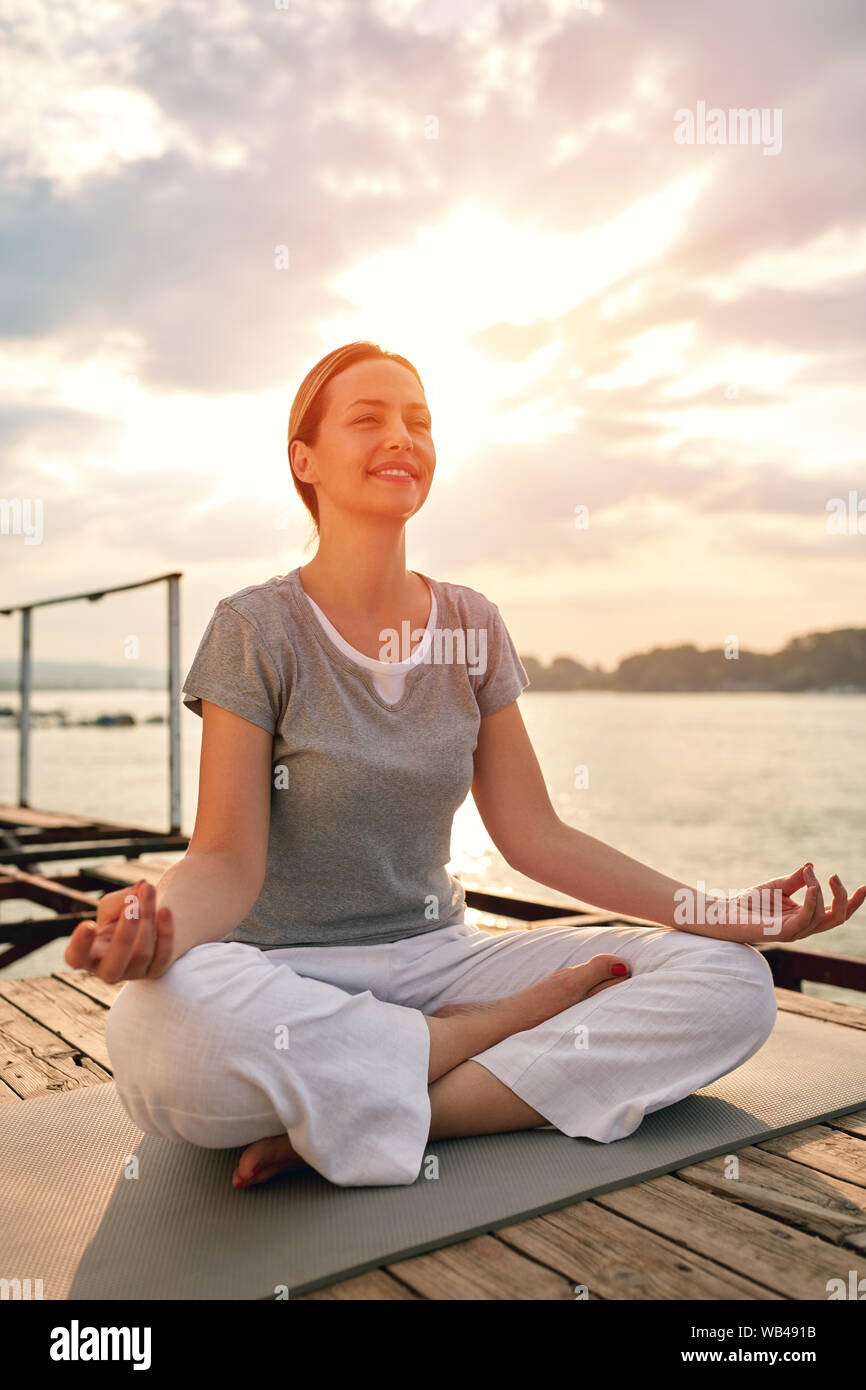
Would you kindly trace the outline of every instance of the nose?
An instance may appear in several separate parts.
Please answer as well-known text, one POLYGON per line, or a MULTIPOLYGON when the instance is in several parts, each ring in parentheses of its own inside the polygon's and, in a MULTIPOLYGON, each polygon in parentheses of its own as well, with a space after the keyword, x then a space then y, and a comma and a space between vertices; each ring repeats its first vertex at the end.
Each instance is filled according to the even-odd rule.
POLYGON ((388 431, 387 447, 395 446, 399 448, 405 448, 407 444, 413 448, 412 436, 404 422, 397 422, 388 431))

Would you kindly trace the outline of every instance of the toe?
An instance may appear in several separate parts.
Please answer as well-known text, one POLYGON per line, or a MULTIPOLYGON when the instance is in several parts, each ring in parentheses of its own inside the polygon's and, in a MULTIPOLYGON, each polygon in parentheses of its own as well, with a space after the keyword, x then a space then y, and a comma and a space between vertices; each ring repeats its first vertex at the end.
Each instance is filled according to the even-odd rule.
POLYGON ((588 975, 592 977, 594 983, 598 983, 623 976, 622 966, 627 974, 628 968, 627 963, 619 956, 604 953, 591 957, 585 967, 588 975), (612 967, 619 967, 615 971, 612 967))
POLYGON ((265 1138, 250 1145, 242 1154, 235 1171, 237 1175, 242 1181, 247 1182, 254 1178, 257 1169, 277 1161, 281 1154, 281 1147, 285 1148, 287 1139, 286 1135, 265 1138))

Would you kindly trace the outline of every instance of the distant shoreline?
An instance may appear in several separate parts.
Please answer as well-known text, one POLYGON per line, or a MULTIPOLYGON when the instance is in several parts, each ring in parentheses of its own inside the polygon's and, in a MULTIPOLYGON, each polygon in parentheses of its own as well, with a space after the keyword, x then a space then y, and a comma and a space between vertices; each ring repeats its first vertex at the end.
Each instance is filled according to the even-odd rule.
MULTIPOLYGON (((740 686, 712 689, 703 688, 691 689, 681 687, 676 689, 619 689, 611 687, 547 688, 533 684, 524 691, 523 695, 542 694, 616 694, 626 696, 655 695, 714 695, 765 694, 846 696, 866 695, 866 686, 854 686, 793 689, 761 688, 740 686)), ((152 725, 163 726, 169 724, 168 713, 155 713, 141 719, 128 711, 117 710, 103 713, 92 718, 73 718, 65 708, 39 709, 31 706, 30 719, 32 728, 128 728, 152 725)), ((17 707, 0 706, 0 729, 17 730, 20 724, 17 707)), ((77 689, 69 693, 79 694, 81 690, 77 689)), ((65 692, 51 691, 56 694, 65 692)))
MULTIPOLYGON (((735 634, 725 638, 726 646, 701 651, 693 644, 659 647, 621 659, 614 671, 587 666, 568 656, 557 656, 547 665, 530 654, 519 654, 530 682, 527 693, 593 691, 621 693, 800 693, 866 694, 866 628, 846 628, 792 638, 782 650, 772 653, 756 653, 740 648, 735 634)), ((95 663, 35 662, 32 691, 61 693, 142 691, 167 693, 168 674, 161 670, 102 667, 95 663)), ((0 693, 18 691, 18 662, 0 660, 0 693)), ((10 717, 15 713, 9 705, 0 714, 10 717)))

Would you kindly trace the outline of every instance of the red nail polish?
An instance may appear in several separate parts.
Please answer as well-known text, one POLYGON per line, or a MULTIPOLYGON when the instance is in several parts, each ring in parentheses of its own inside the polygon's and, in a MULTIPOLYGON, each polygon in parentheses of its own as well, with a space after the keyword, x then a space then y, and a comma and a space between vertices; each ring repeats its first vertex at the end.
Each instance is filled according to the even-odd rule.
POLYGON ((611 966, 611 973, 616 976, 625 976, 628 972, 628 967, 624 964, 616 963, 611 966))

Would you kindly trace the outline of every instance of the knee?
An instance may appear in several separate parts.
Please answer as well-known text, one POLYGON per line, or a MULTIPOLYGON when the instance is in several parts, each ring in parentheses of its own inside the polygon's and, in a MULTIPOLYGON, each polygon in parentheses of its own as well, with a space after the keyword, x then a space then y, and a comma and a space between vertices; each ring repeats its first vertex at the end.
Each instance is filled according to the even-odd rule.
POLYGON ((126 981, 109 1008, 105 1023, 105 1041, 114 1080, 119 1087, 132 1081, 136 1064, 143 1065, 147 1060, 150 1050, 148 1045, 152 1035, 149 1017, 152 1013, 146 991, 157 985, 158 981, 126 981))
POLYGON ((778 1004, 775 992, 775 984, 768 962, 762 953, 750 947, 746 947, 750 957, 749 980, 751 991, 747 1007, 754 1027, 762 1045, 771 1034, 777 1018, 778 1004))
POLYGON ((199 996, 176 965, 156 980, 128 980, 113 1002, 106 1017, 105 1040, 114 1081, 121 1100, 136 1096, 146 1102, 157 1097, 163 1105, 185 1104, 181 1092, 194 1072, 199 1087, 207 1076, 219 1078, 229 1040, 225 1018, 211 1000, 199 996))
POLYGON ((749 944, 716 940, 711 967, 719 986, 724 992, 724 1004, 719 1013, 720 1020, 726 1023, 750 1055, 766 1042, 773 1030, 777 1016, 778 1008, 773 977, 768 963, 763 954, 749 944))
POLYGON ((681 975, 693 998, 695 1011, 712 1020, 713 1029, 734 1034, 753 1050, 762 1045, 771 1033, 777 1017, 777 1004, 772 973, 763 954, 752 945, 684 932, 668 938, 662 968, 681 975))

